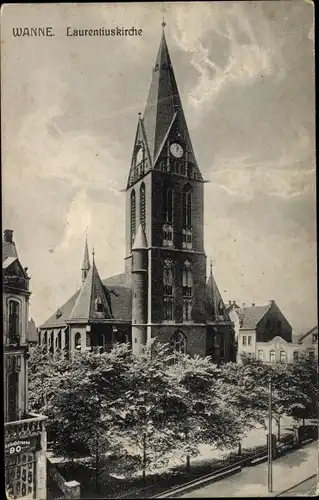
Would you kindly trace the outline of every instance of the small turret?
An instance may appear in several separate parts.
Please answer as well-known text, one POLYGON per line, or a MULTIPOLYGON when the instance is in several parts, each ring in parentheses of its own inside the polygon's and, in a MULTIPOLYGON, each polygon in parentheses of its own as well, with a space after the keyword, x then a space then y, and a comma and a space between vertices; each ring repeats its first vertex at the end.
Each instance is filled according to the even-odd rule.
POLYGON ((86 278, 91 267, 89 257, 88 246, 87 242, 87 238, 86 236, 85 243, 84 256, 81 270, 82 272, 82 282, 84 282, 86 278))
POLYGON ((134 354, 139 354, 141 351, 141 346, 146 344, 147 320, 148 287, 148 258, 147 243, 145 233, 141 225, 140 225, 137 232, 132 249, 132 350, 134 354))

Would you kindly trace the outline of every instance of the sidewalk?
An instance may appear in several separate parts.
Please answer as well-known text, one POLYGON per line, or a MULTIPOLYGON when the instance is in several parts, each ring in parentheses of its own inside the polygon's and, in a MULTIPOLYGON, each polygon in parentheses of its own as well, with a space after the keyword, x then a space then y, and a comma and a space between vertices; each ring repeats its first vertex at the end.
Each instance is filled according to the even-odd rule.
POLYGON ((273 493, 268 493, 268 467, 267 463, 245 468, 240 472, 232 476, 207 486, 192 491, 186 494, 181 494, 179 498, 232 497, 270 497, 275 496, 314 475, 318 473, 318 442, 316 441, 296 451, 290 453, 283 457, 279 458, 273 462, 273 493))

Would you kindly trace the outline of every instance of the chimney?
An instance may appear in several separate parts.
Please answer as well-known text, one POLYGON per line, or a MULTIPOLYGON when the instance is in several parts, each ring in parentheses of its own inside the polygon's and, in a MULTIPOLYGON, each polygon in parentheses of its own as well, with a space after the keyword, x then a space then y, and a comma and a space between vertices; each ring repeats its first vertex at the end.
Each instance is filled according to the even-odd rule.
POLYGON ((13 230, 9 229, 5 229, 4 232, 4 242, 11 243, 13 242, 13 230))
POLYGON ((275 303, 275 300, 270 300, 270 303, 271 305, 275 303))
POLYGON ((236 301, 234 299, 233 304, 234 305, 236 305, 236 301))
POLYGON ((245 305, 247 304, 243 303, 242 304, 242 308, 245 308, 245 305))
POLYGON ((233 305, 232 304, 232 301, 231 300, 227 301, 229 302, 229 306, 233 305))
POLYGON ((252 303, 252 307, 255 307, 255 303, 252 303))

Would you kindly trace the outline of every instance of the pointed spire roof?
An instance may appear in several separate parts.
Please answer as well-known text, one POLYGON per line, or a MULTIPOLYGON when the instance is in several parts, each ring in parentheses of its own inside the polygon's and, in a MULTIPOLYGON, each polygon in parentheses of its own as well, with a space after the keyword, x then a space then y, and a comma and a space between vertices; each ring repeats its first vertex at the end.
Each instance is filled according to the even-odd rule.
POLYGON ((143 225, 139 225, 134 241, 133 245, 132 250, 145 249, 147 248, 147 242, 145 232, 142 226, 143 225))
POLYGON ((193 158, 194 162, 197 166, 183 110, 181 101, 165 36, 165 21, 162 22, 163 30, 159 48, 152 74, 152 78, 143 118, 143 123, 153 168, 156 160, 165 142, 165 140, 175 118, 178 126, 180 134, 193 158))
POLYGON ((95 262, 93 257, 93 262, 86 279, 83 284, 69 317, 70 320, 80 319, 78 320, 101 319, 109 319, 112 317, 111 306, 107 292, 101 281, 95 262))
POLYGON ((87 238, 87 236, 86 235, 85 241, 84 256, 81 270, 84 270, 89 271, 91 267, 90 263, 88 247, 87 238))

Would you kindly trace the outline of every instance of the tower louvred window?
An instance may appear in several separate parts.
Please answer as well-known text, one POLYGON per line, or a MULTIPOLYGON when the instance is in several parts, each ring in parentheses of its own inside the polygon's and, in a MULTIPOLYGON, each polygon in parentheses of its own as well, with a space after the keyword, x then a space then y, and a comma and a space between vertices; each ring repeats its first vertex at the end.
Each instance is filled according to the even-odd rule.
POLYGON ((144 231, 145 231, 146 223, 146 200, 145 185, 146 184, 142 183, 140 189, 140 219, 141 225, 144 231))
POLYGON ((131 247, 133 244, 136 232, 136 197, 135 190, 132 190, 131 195, 131 247))
POLYGON ((164 209, 164 218, 165 222, 172 223, 173 217, 173 192, 172 188, 168 188, 164 190, 164 197, 163 201, 164 209))
POLYGON ((169 259, 164 260, 163 275, 163 285, 164 307, 164 320, 174 320, 174 308, 173 310, 174 302, 174 283, 173 262, 169 259))
POLYGON ((190 227, 192 223, 192 192, 191 187, 187 185, 184 189, 183 192, 183 208, 182 206, 183 212, 183 223, 184 227, 190 227))

